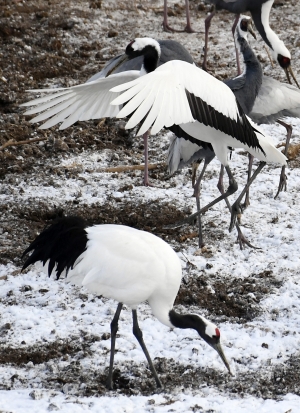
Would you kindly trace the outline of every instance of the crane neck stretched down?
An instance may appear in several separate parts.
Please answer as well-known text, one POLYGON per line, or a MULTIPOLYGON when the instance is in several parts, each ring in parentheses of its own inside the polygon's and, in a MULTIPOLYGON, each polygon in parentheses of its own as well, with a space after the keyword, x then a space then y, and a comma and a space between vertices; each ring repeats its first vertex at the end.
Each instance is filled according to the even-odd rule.
POLYGON ((173 326, 178 328, 185 329, 190 328, 196 330, 202 339, 206 341, 209 345, 217 351, 222 360, 231 375, 230 367, 226 358, 220 343, 220 332, 218 328, 214 324, 207 320, 203 317, 195 314, 180 314, 176 312, 173 308, 169 313, 170 322, 173 326))

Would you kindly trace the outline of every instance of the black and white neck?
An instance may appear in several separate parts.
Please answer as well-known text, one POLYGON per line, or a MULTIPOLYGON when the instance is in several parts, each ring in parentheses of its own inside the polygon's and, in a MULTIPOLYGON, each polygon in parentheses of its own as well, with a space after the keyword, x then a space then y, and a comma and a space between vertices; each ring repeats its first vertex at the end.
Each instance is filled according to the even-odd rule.
POLYGON ((216 325, 212 323, 208 320, 203 317, 196 314, 181 314, 177 313, 173 308, 169 313, 169 319, 172 326, 177 328, 186 329, 190 328, 196 330, 203 339, 210 344, 209 341, 216 339, 220 339, 220 334, 219 330, 216 325))
POLYGON ((185 329, 191 328, 197 331, 201 338, 207 342, 212 348, 216 350, 231 375, 230 367, 226 358, 221 345, 220 340, 220 332, 216 325, 212 323, 203 317, 196 314, 179 314, 173 309, 169 311, 169 319, 171 326, 178 328, 185 329))
POLYGON ((154 71, 157 67, 159 59, 160 59, 161 51, 159 43, 155 40, 151 38, 137 38, 129 44, 126 49, 126 53, 129 59, 132 59, 139 56, 144 56, 143 64, 141 70, 141 74, 146 74, 154 71))
POLYGON ((261 36, 268 46, 270 47, 273 58, 284 68, 281 64, 289 65, 291 60, 291 55, 289 51, 284 44, 279 38, 275 32, 270 28, 269 21, 270 11, 273 4, 274 0, 268 0, 262 4, 260 13, 252 11, 252 15, 255 25, 261 36))

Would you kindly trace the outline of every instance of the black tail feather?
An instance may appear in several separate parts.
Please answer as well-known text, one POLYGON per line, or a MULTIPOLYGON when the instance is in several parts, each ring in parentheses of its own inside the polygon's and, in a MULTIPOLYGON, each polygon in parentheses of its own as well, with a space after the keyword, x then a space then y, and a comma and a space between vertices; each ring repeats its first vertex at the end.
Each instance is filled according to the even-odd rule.
POLYGON ((57 280, 65 269, 67 273, 70 268, 72 269, 78 257, 85 251, 88 238, 85 229, 87 225, 82 218, 73 216, 75 217, 64 217, 57 220, 41 232, 38 236, 23 253, 22 258, 28 253, 32 251, 33 252, 23 265, 22 271, 32 264, 41 260, 44 266, 49 259, 48 272, 49 277, 56 265, 56 275, 57 280))

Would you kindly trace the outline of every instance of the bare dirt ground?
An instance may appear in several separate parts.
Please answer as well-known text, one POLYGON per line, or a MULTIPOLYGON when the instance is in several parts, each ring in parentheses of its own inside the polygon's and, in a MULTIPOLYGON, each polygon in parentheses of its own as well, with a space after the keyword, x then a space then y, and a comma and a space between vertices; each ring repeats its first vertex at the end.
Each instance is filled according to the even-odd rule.
MULTIPOLYGON (((174 38, 187 46, 197 62, 201 63, 204 25, 204 19, 211 7, 200 0, 191 1, 191 13, 194 25, 199 34, 168 34, 161 32, 162 1, 86 1, 62 2, 57 0, 45 1, 34 0, 25 2, 0 0, 0 195, 12 194, 10 202, 0 202, 0 263, 21 266, 23 250, 41 229, 54 218, 63 214, 77 214, 87 219, 89 223, 118 223, 150 231, 170 242, 177 251, 197 242, 195 236, 196 227, 181 229, 166 229, 165 225, 179 221, 191 212, 190 207, 183 209, 166 201, 152 202, 107 200, 98 208, 75 199, 50 204, 46 201, 30 199, 21 204, 13 199, 19 179, 30 182, 34 179, 44 182, 45 187, 55 185, 60 178, 80 179, 81 168, 56 166, 70 154, 108 150, 113 154, 110 165, 137 164, 143 159, 143 145, 134 139, 134 134, 124 130, 124 122, 115 120, 81 122, 62 132, 55 127, 41 132, 25 118, 19 105, 29 99, 26 90, 52 86, 67 86, 83 82, 102 68, 107 60, 123 51, 125 45, 133 38, 146 35, 158 38, 174 38), (38 139, 38 142, 14 146, 7 143, 38 139)), ((104 376, 81 366, 79 360, 90 354, 91 343, 109 339, 109 334, 103 337, 87 335, 75 339, 43 345, 11 347, 4 344, 12 326, 6 324, 1 326, 2 344, 0 351, 0 364, 17 366, 23 368, 31 361, 41 371, 47 370, 41 375, 44 388, 68 392, 66 385, 71 386, 76 395, 101 395, 106 393, 104 376), (59 377, 49 366, 53 360, 60 366, 59 377), (86 382, 84 389, 71 385, 86 382)), ((214 320, 247 323, 260 314, 260 300, 280 287, 281 283, 271 270, 242 279, 224 282, 220 273, 199 273, 191 266, 189 273, 195 276, 184 279, 176 304, 206 309, 214 320), (255 292, 255 301, 251 297, 251 292, 255 292)), ((189 366, 190 374, 182 374, 186 367, 171 359, 155 359, 156 366, 168 393, 177 386, 192 388, 202 381, 223 391, 243 396, 247 394, 265 398, 279 398, 291 392, 300 396, 299 357, 292 356, 283 367, 276 367, 262 373, 258 380, 251 371, 237 382, 210 369, 205 371, 189 366)), ((209 69, 220 79, 234 75, 235 70, 229 47, 221 48, 227 28, 232 19, 228 13, 218 13, 212 27, 209 69)), ((273 17, 277 31, 290 49, 300 47, 299 20, 292 8, 298 8, 298 17, 300 12, 298 0, 275 1, 273 17)), ((115 387, 122 395, 139 394, 150 395, 154 390, 152 377, 142 366, 132 364, 130 379, 120 369, 115 372, 115 387)), ((153 182, 169 182, 160 146, 153 143, 150 160, 162 165, 149 174, 153 182)), ((184 27, 184 1, 170 4, 170 23, 177 27, 184 27)), ((207 221, 205 234, 208 244, 215 245, 224 238, 224 231, 207 221)), ((12 292, 4 300, 8 306, 14 305, 26 291, 12 292)), ((1 389, 13 388, 19 377, 11 377, 9 382, 0 384, 1 389)), ((122 181, 116 186, 119 192, 129 193, 132 188, 122 181)), ((285 76, 277 67, 273 74, 283 82, 285 76)), ((268 62, 263 48, 258 52, 262 63, 268 62)), ((294 68, 300 70, 296 52, 294 68)), ((112 181, 118 180, 118 173, 110 175, 112 181)), ((29 382, 23 381, 20 385, 26 387, 29 382)))

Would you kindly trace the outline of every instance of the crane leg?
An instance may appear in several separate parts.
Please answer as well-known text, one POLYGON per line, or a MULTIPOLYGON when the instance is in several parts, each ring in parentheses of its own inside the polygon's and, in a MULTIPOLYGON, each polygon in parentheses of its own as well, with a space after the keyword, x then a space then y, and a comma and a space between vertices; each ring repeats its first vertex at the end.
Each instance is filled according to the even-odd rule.
POLYGON ((189 0, 185 0, 186 10, 186 17, 187 23, 185 28, 184 31, 188 33, 195 33, 195 31, 191 26, 190 17, 189 4, 189 0))
MULTIPOLYGON (((236 58, 237 66, 238 76, 241 75, 241 69, 240 64, 239 53, 237 48, 236 45, 235 46, 236 58)), ((235 18, 232 28, 232 32, 234 38, 234 36, 235 30, 239 20, 240 16, 240 14, 237 14, 236 19, 235 18)), ((234 43, 235 44, 235 40, 234 43)))
POLYGON ((115 346, 116 336, 118 329, 118 322, 119 318, 122 308, 123 304, 119 303, 117 307, 117 309, 113 319, 111 323, 111 346, 110 359, 109 372, 106 383, 106 387, 110 390, 114 389, 113 388, 112 378, 113 374, 113 366, 114 360, 115 346))
MULTIPOLYGON (((239 243, 240 249, 243 250, 244 246, 245 245, 246 245, 251 248, 257 249, 261 249, 260 248, 253 246, 247 239, 242 232, 238 223, 236 221, 235 225, 238 232, 238 237, 237 239, 239 243)), ((219 177, 219 180, 217 186, 222 195, 223 194, 224 194, 223 178, 224 174, 224 167, 222 164, 219 177)), ((224 200, 230 212, 231 212, 231 206, 228 200, 228 198, 224 198, 224 200)))
POLYGON ((189 0, 185 0, 186 14, 186 18, 187 22, 186 26, 184 30, 177 30, 170 27, 168 23, 167 6, 167 0, 164 0, 164 13, 163 26, 163 30, 167 32, 180 32, 195 33, 195 32, 191 26, 190 19, 189 4, 189 0))
POLYGON ((147 186, 152 186, 149 181, 149 177, 148 162, 148 143, 149 131, 148 131, 143 134, 144 146, 144 159, 145 163, 144 170, 144 185, 147 186))
MULTIPOLYGON (((249 161, 248 168, 248 177, 247 181, 248 183, 251 177, 251 175, 253 163, 254 156, 249 153, 248 154, 249 161)), ((246 190, 245 200, 242 206, 242 209, 245 210, 250 204, 250 196, 249 187, 247 191, 246 190)))
POLYGON ((145 355, 149 365, 151 371, 155 379, 157 387, 163 387, 161 382, 158 376, 155 368, 153 364, 150 356, 143 339, 143 334, 139 326, 137 316, 137 312, 136 310, 132 310, 133 324, 133 333, 136 338, 138 341, 145 355))
POLYGON ((225 168, 229 178, 229 187, 228 187, 226 192, 204 207, 199 210, 201 211, 198 211, 186 218, 180 222, 179 223, 166 226, 166 228, 174 228, 179 227, 186 224, 191 224, 194 222, 198 215, 206 212, 213 206, 234 193, 238 190, 238 186, 228 165, 225 168))
MULTIPOLYGON (((205 161, 201 172, 194 186, 194 195, 196 198, 197 211, 200 212, 201 208, 200 207, 200 187, 203 176, 206 169, 208 165, 212 160, 215 157, 213 156, 209 158, 205 158, 205 161)), ((201 214, 199 212, 198 217, 198 231, 199 247, 201 248, 205 245, 203 241, 202 226, 201 214)))
POLYGON ((210 14, 205 20, 205 39, 204 52, 204 56, 202 65, 202 69, 206 71, 207 71, 207 61, 208 43, 208 36, 209 30, 213 16, 216 14, 215 7, 212 12, 210 14))
MULTIPOLYGON (((287 177, 285 173, 286 165, 282 166, 282 167, 279 184, 277 192, 274 198, 275 199, 276 199, 281 191, 286 191, 287 187, 287 177)), ((286 128, 287 132, 287 135, 285 148, 284 155, 287 156, 288 149, 292 133, 292 127, 290 124, 286 124, 286 123, 280 120, 277 120, 278 123, 286 128)))
POLYGON ((195 187, 196 179, 197 170, 199 166, 202 161, 202 158, 199 163, 195 162, 192 163, 192 185, 193 189, 195 187))
POLYGON ((229 228, 229 232, 231 232, 236 222, 237 217, 242 211, 242 209, 240 203, 242 199, 246 192, 253 182, 262 169, 266 164, 266 162, 262 161, 261 161, 259 165, 248 182, 247 183, 237 199, 232 206, 231 216, 231 220, 229 228))

